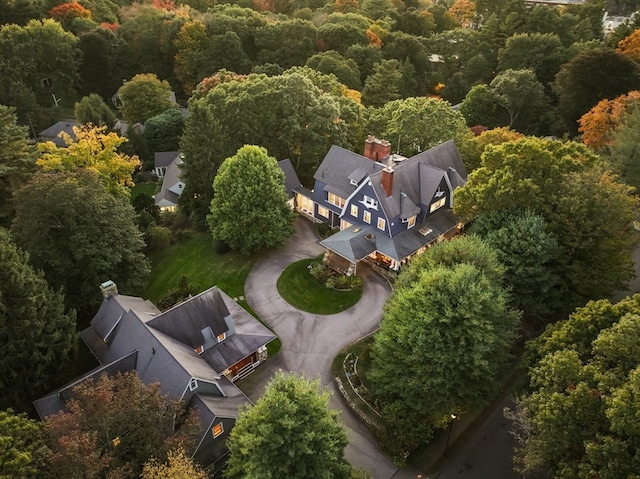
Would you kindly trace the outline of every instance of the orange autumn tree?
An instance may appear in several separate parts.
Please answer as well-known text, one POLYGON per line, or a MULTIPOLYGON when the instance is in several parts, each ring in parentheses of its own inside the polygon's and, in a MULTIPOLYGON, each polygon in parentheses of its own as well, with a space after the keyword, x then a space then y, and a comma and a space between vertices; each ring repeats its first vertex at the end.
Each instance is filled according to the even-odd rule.
POLYGON ((611 144, 614 131, 622 122, 625 115, 640 99, 640 91, 631 91, 612 100, 603 99, 599 102, 579 119, 579 132, 582 133, 582 140, 584 144, 594 149, 598 149, 611 144))
POLYGON ((91 18, 91 11, 76 2, 72 2, 70 3, 63 3, 53 7, 49 10, 49 14, 52 18, 61 22, 75 18, 91 18))
POLYGON ((616 51, 628 57, 637 62, 640 61, 640 28, 623 39, 618 43, 616 51))

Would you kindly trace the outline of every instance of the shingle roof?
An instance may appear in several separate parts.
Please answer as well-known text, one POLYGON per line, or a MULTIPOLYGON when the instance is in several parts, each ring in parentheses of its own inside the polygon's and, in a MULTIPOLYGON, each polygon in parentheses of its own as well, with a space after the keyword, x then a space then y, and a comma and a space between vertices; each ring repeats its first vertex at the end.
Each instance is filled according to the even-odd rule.
POLYGON ((285 159, 278 162, 278 166, 280 167, 283 172, 285 176, 285 188, 288 198, 293 198, 295 189, 301 186, 300 181, 290 160, 289 159, 285 159))
POLYGON ((64 119, 47 128, 39 133, 39 135, 44 141, 49 140, 54 142, 58 147, 66 147, 67 145, 62 138, 58 136, 62 131, 69 134, 72 139, 76 139, 75 133, 73 131, 73 126, 78 127, 80 126, 79 122, 74 119, 64 119))
POLYGON ((161 167, 168 167, 181 153, 177 151, 171 151, 169 152, 156 152, 154 155, 154 165, 156 168, 161 167))

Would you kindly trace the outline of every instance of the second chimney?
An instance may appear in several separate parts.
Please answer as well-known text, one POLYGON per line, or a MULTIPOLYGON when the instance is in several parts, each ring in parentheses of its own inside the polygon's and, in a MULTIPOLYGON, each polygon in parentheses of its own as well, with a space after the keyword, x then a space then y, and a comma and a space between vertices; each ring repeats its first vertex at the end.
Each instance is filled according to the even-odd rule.
POLYGON ((375 138, 373 135, 369 135, 365 141, 364 156, 374 161, 381 162, 390 156, 391 152, 391 145, 388 141, 375 138))
POLYGON ((393 179, 394 171, 391 166, 386 166, 382 172, 381 184, 387 196, 388 197, 392 196, 393 186, 393 179))

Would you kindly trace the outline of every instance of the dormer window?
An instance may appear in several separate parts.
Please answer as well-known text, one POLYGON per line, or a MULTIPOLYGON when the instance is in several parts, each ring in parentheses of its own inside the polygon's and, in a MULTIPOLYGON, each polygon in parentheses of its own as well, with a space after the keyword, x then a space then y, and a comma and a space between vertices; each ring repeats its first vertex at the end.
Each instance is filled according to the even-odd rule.
POLYGON ((446 197, 444 197, 440 199, 431 204, 430 207, 429 212, 431 213, 435 211, 445 205, 446 201, 446 197))
POLYGON ((370 208, 377 209, 377 201, 374 199, 368 196, 364 195, 362 203, 366 206, 364 207, 370 208))
POLYGON ((358 186, 358 184, 357 180, 353 179, 351 179, 350 182, 350 184, 354 186, 358 186))
POLYGON ((198 383, 197 379, 193 378, 192 377, 189 383, 189 390, 192 391, 193 391, 198 388, 198 383))
POLYGON ((226 338, 226 333, 224 332, 220 334, 217 337, 219 343, 225 340, 226 338))

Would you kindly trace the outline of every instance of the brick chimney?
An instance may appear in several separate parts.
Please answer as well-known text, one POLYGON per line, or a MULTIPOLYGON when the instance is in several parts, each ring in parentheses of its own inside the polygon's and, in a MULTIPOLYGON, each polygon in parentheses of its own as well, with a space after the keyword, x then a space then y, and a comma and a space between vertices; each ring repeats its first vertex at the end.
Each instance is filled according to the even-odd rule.
POLYGON ((388 197, 392 196, 393 186, 393 181, 394 171, 391 166, 386 166, 382 172, 381 184, 387 196, 388 197))
POLYGON ((374 161, 378 161, 380 162, 390 156, 391 152, 391 145, 388 141, 375 138, 373 135, 369 135, 365 141, 364 156, 374 161))
POLYGON ((100 285, 100 289, 102 293, 104 299, 108 299, 111 295, 116 295, 118 294, 118 290, 116 285, 113 281, 109 280, 100 285))

